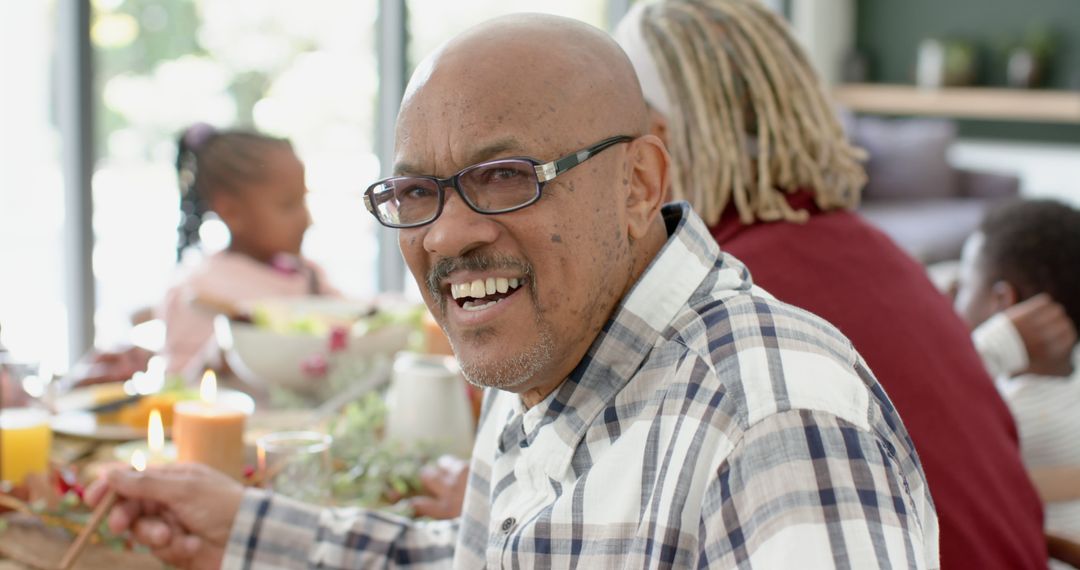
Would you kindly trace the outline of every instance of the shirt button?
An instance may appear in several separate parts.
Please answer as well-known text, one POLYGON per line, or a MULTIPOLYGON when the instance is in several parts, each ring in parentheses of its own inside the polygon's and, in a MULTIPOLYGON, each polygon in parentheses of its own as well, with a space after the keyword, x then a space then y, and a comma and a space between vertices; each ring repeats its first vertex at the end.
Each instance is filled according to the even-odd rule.
POLYGON ((516 522, 515 517, 508 517, 502 522, 501 527, 502 532, 509 533, 514 526, 516 522))

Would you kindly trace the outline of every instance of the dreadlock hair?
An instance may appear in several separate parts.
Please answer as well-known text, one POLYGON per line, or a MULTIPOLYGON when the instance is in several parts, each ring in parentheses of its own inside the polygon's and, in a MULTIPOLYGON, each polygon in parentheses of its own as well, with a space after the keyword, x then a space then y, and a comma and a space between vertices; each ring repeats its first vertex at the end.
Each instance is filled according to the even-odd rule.
POLYGON ((1045 292, 1062 305, 1075 326, 1080 327, 1080 211, 1055 200, 1028 200, 1009 203, 990 212, 983 221, 979 230, 985 237, 979 261, 991 283, 1000 279, 1012 285, 1020 301, 1045 292))
POLYGON ((210 210, 211 197, 218 192, 237 192, 246 184, 262 181, 265 174, 266 155, 269 150, 275 148, 293 149, 289 140, 272 137, 251 131, 238 130, 218 131, 203 123, 197 123, 184 131, 178 139, 178 150, 176 162, 180 194, 181 219, 178 225, 177 260, 186 248, 199 243, 198 231, 205 216, 210 210))
POLYGON ((715 225, 728 204, 733 200, 742 222, 786 220, 800 223, 808 218, 807 212, 793 209, 782 194, 802 189, 812 190, 817 205, 824 210, 857 207, 866 176, 861 163, 866 154, 848 142, 818 75, 780 17, 755 0, 666 0, 646 7, 641 19, 643 35, 671 99, 668 146, 674 160, 673 198, 688 200, 709 225, 715 225))

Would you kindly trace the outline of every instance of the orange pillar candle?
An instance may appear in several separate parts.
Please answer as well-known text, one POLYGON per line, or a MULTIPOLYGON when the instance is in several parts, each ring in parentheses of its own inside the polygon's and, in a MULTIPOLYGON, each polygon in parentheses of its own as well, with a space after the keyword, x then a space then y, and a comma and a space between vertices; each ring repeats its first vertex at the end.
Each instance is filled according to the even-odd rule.
POLYGON ((177 450, 177 461, 202 463, 218 470, 238 480, 242 480, 245 454, 243 437, 246 418, 245 411, 217 401, 216 378, 211 370, 203 376, 200 390, 201 400, 177 402, 174 407, 173 437, 177 450))

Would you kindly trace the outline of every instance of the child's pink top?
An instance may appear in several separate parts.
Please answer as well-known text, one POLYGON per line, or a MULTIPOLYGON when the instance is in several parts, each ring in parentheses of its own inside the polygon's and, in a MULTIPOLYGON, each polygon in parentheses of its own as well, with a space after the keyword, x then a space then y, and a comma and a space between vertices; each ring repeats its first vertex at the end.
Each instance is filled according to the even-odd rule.
POLYGON ((207 364, 216 362, 216 343, 213 337, 213 321, 216 314, 192 302, 197 296, 240 306, 263 298, 290 296, 321 295, 340 296, 339 292, 328 284, 323 270, 311 261, 303 260, 303 268, 279 268, 259 262, 245 255, 227 251, 222 251, 211 255, 181 275, 179 281, 168 291, 158 312, 166 326, 165 354, 169 372, 196 376, 207 364))

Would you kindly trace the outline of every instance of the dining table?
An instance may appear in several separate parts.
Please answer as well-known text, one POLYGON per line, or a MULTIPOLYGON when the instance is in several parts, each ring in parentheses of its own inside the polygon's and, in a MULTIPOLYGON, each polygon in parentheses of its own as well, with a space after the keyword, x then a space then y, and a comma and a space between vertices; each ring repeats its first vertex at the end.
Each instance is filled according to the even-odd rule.
MULTIPOLYGON (((286 491, 293 486, 274 487, 256 447, 260 437, 272 434, 320 432, 331 437, 329 476, 324 480, 329 491, 323 505, 386 508, 399 514, 412 514, 400 499, 421 491, 418 473, 423 466, 449 450, 424 441, 424 437, 446 438, 459 455, 469 453, 479 410, 481 391, 467 388, 442 332, 422 307, 406 308, 402 315, 348 337, 347 349, 330 342, 329 366, 320 378, 324 387, 314 401, 310 392, 293 391, 266 378, 246 378, 239 360, 231 360, 216 383, 224 393, 243 396, 252 402, 241 431, 243 455, 241 482, 286 491), (444 383, 440 398, 430 397, 430 384, 436 381, 444 383), (417 334, 424 339, 418 353, 408 353, 407 344, 416 340, 417 334), (428 421, 427 434, 414 433, 418 417, 428 421), (463 425, 453 438, 446 437, 447 426, 463 425), (416 316, 422 313, 428 317, 419 331, 416 316), (392 432, 411 441, 396 441, 386 435, 392 432)), ((159 463, 174 461, 187 449, 177 440, 155 449, 152 426, 132 428, 138 422, 105 420, 97 386, 83 386, 71 379, 57 378, 32 405, 50 411, 49 473, 13 489, 0 481, 0 570, 54 570, 89 515, 89 508, 72 497, 112 468, 130 468, 136 454, 147 452, 159 463)), ((165 567, 144 549, 132 544, 128 537, 98 533, 74 564, 75 570, 156 569, 165 567)), ((142 380, 159 387, 145 393, 138 372, 124 385, 135 384, 136 392, 157 396, 168 392, 167 379, 158 359, 151 358, 142 380)), ((138 346, 155 353, 163 339, 163 326, 158 322, 135 328, 148 334, 138 346)), ((180 408, 173 403, 161 414, 165 435, 176 436, 180 408)), ((225 356, 239 358, 243 347, 221 345, 225 356)), ((198 397, 206 409, 206 394, 191 395, 195 388, 188 382, 186 398, 198 397)), ((104 399, 108 401, 141 401, 131 395, 104 399)), ((260 349, 244 357, 259 358, 268 351, 260 349)), ((259 338, 275 336, 264 330, 259 338)))
MULTIPOLYGON (((49 455, 50 473, 48 477, 35 475, 16 488, 0 489, 0 570, 55 570, 88 510, 85 506, 73 508, 83 514, 66 521, 56 515, 57 507, 44 507, 41 503, 53 501, 78 487, 78 493, 108 469, 122 467, 131 460, 133 450, 147 450, 146 430, 134 430, 119 426, 72 421, 61 413, 52 417, 52 434, 49 455)), ((254 442, 262 435, 275 431, 320 428, 325 429, 336 408, 283 408, 272 405, 267 393, 249 389, 234 377, 226 376, 222 383, 224 390, 255 393, 256 411, 248 417, 244 432, 244 463, 251 474, 257 460, 254 442)), ((121 546, 113 536, 109 545, 96 537, 72 566, 74 570, 158 569, 165 567, 146 551, 128 541, 121 546)), ((348 403, 340 399, 335 403, 329 401, 329 406, 342 406, 348 403)), ((173 461, 171 444, 165 461, 173 461)), ((49 407, 56 411, 54 403, 49 402, 49 407)))

